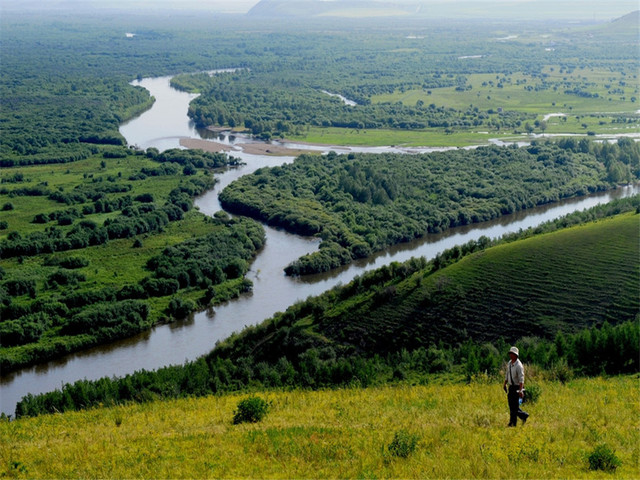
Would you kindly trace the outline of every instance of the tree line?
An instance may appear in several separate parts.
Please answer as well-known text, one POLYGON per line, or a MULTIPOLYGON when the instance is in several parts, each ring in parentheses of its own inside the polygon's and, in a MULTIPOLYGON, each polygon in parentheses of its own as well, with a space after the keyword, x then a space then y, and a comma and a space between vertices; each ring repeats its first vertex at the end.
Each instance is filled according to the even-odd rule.
MULTIPOLYGON (((231 359, 215 355, 204 357, 181 366, 165 367, 156 371, 138 371, 119 379, 105 377, 95 381, 80 380, 51 392, 37 395, 27 394, 16 406, 15 414, 17 418, 135 402, 144 402, 251 390, 303 388, 365 387, 393 382, 409 381, 413 383, 426 382, 435 374, 440 375, 453 374, 453 378, 471 378, 477 374, 498 375, 509 345, 505 341, 494 344, 480 344, 470 341, 458 346, 435 345, 381 355, 365 356, 356 355, 344 356, 330 346, 309 348, 292 359, 283 354, 274 362, 257 361, 249 355, 231 359)), ((593 328, 571 335, 558 335, 554 340, 522 339, 516 343, 523 353, 522 360, 528 365, 537 365, 547 370, 550 378, 565 382, 578 375, 622 374, 638 372, 640 332, 637 322, 628 322, 614 327, 606 324, 600 328, 593 328), (622 353, 612 357, 611 351, 622 353)))
MULTIPOLYGON (((495 118, 501 128, 516 129, 533 116, 516 112, 480 112, 477 107, 462 110, 430 104, 420 101, 411 106, 400 103, 372 103, 369 99, 356 106, 345 105, 342 101, 325 93, 320 88, 295 82, 291 84, 283 83, 279 77, 275 79, 269 74, 242 71, 208 77, 208 84, 201 86, 203 93, 190 104, 189 115, 199 127, 206 127, 212 125, 246 129, 254 135, 267 140, 273 137, 300 134, 306 126, 331 127, 362 130, 383 128, 405 130, 420 130, 431 128, 451 129, 477 127, 494 128, 495 118)), ((185 83, 173 81, 178 85, 185 83)))

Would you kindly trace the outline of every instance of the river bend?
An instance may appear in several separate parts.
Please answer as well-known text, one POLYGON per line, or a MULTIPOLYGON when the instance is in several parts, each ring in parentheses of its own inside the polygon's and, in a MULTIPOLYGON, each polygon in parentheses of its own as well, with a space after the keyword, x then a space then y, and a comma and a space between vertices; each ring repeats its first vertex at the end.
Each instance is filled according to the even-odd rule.
MULTIPOLYGON (((640 192, 640 186, 629 186, 618 190, 570 200, 513 214, 488 222, 451 229, 441 234, 428 235, 418 240, 396 246, 328 273, 298 278, 285 277, 283 268, 297 258, 318 248, 319 239, 300 237, 266 226, 266 243, 252 264, 248 277, 254 284, 253 291, 217 307, 197 313, 184 320, 156 327, 138 336, 91 349, 5 375, 0 378, 0 410, 8 415, 14 414, 16 402, 29 393, 36 394, 53 390, 76 380, 126 375, 140 369, 154 369, 173 364, 180 364, 208 353, 217 342, 249 325, 257 324, 298 301, 317 295, 337 285, 347 283, 357 276, 395 261, 401 262, 413 257, 432 258, 443 250, 483 236, 494 238, 539 224, 569 213, 640 192)), ((153 107, 138 117, 122 125, 121 132, 130 144, 142 148, 155 147, 161 150, 178 147, 181 139, 210 137, 210 132, 201 136, 187 116, 188 103, 196 96, 172 89, 169 85, 170 76, 133 82, 148 89, 156 100, 153 107)), ((230 143, 233 148, 232 155, 241 158, 245 164, 220 174, 215 189, 198 198, 195 203, 202 213, 210 215, 221 209, 217 196, 220 190, 234 180, 261 167, 282 165, 293 161, 293 157, 281 157, 246 154, 229 136, 215 140, 230 143)), ((397 151, 393 148, 376 147, 374 151, 397 151)))

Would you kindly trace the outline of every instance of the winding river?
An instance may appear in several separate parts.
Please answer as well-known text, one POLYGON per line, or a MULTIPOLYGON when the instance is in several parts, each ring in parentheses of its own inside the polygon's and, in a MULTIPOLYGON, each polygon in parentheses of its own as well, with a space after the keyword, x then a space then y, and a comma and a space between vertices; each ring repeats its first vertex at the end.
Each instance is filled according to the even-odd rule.
MULTIPOLYGON (((297 236, 266 226, 266 243, 252 264, 248 276, 255 284, 252 292, 209 310, 200 312, 186 319, 167 325, 161 325, 135 337, 85 351, 5 375, 0 380, 0 410, 8 415, 14 414, 16 402, 29 393, 36 394, 60 388, 63 384, 81 379, 95 379, 106 376, 122 376, 140 369, 155 369, 172 364, 180 364, 208 353, 217 342, 249 325, 256 324, 300 300, 317 295, 339 284, 344 284, 365 272, 396 261, 401 262, 413 257, 432 257, 443 250, 484 235, 492 238, 540 224, 548 220, 618 198, 640 193, 640 186, 629 186, 614 191, 566 201, 506 216, 489 222, 452 229, 442 234, 430 235, 416 241, 395 246, 368 258, 328 273, 300 278, 285 277, 282 269, 293 260, 318 248, 319 240, 297 236)), ((161 150, 178 147, 181 139, 211 137, 197 131, 186 115, 189 103, 195 96, 169 88, 169 76, 133 82, 148 89, 156 100, 153 107, 138 117, 122 125, 121 132, 129 143, 144 149, 152 146, 161 150)), ((233 149, 231 154, 242 159, 246 164, 220 174, 215 189, 198 198, 195 205, 204 213, 210 216, 221 208, 217 198, 218 192, 232 181, 259 168, 292 162, 294 158, 249 154, 242 151, 242 140, 225 137, 214 140, 228 143, 233 149)), ((367 151, 398 151, 394 148, 378 148, 367 151)), ((332 150, 341 151, 346 147, 331 147, 332 150)))

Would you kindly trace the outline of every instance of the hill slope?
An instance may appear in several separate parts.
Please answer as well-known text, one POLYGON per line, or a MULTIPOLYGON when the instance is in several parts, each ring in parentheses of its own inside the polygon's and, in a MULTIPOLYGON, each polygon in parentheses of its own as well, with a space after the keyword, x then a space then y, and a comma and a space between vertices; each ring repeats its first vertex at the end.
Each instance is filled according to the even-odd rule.
POLYGON ((525 336, 553 337, 559 331, 572 332, 589 326, 635 320, 639 310, 638 292, 640 288, 638 270, 640 233, 637 214, 627 213, 595 222, 494 247, 470 255, 432 274, 430 266, 408 276, 402 274, 406 266, 383 268, 341 289, 336 289, 245 333, 215 350, 211 355, 223 357, 243 356, 249 352, 256 361, 274 361, 284 354, 300 354, 312 345, 368 355, 408 350, 439 342, 453 344, 471 339, 481 342, 502 339, 512 343, 525 336))
POLYGON ((217 396, 60 414, 0 423, 0 476, 14 478, 576 478, 602 478, 603 472, 589 472, 587 457, 599 443, 609 446, 622 463, 615 478, 632 478, 638 475, 638 376, 576 380, 567 384, 536 382, 542 392, 539 402, 526 407, 531 416, 524 428, 507 429, 508 411, 505 397, 497 384, 407 386, 310 392, 272 392, 261 395, 273 403, 262 423, 233 425, 231 417, 241 396, 217 396), (417 439, 415 451, 406 458, 393 456, 388 449, 396 433, 405 430, 417 439))

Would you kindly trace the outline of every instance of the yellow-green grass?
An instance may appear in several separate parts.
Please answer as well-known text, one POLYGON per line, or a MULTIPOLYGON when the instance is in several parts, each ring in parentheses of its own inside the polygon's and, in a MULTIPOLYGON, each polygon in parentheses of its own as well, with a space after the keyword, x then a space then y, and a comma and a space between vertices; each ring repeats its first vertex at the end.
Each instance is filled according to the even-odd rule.
POLYGON ((579 379, 563 384, 530 378, 543 391, 538 403, 525 407, 531 415, 526 425, 508 429, 508 409, 500 378, 461 384, 414 386, 402 385, 377 388, 318 391, 264 392, 258 395, 271 402, 270 411, 261 423, 232 425, 235 406, 248 395, 213 396, 65 413, 0 423, 0 476, 19 478, 528 478, 639 478, 640 416, 639 376, 626 377, 579 379), (613 474, 589 470, 588 455, 601 443, 611 447, 622 464, 613 474), (394 457, 387 448, 400 429, 418 437, 415 451, 406 458, 394 457))
POLYGON ((319 127, 311 127, 299 136, 288 136, 289 140, 328 145, 381 146, 416 147, 420 146, 433 147, 465 146, 470 145, 487 144, 490 138, 513 138, 513 132, 462 131, 455 131, 449 134, 445 133, 443 129, 415 130, 369 129, 360 130, 334 127, 325 128, 319 127))
MULTIPOLYGON (((159 165, 143 156, 128 156, 124 158, 110 159, 95 157, 67 164, 34 165, 4 168, 0 169, 0 179, 9 179, 19 172, 25 177, 23 182, 1 184, 9 191, 20 188, 34 188, 40 184, 46 183, 45 188, 52 192, 61 190, 65 193, 71 193, 79 185, 92 186, 91 181, 100 177, 106 182, 108 177, 116 177, 119 184, 130 184, 134 189, 126 194, 135 195, 150 193, 157 198, 166 198, 171 190, 180 182, 173 176, 149 177, 143 180, 132 181, 128 180, 129 176, 140 171, 143 167, 153 168, 159 165), (100 166, 103 161, 105 166, 100 166)), ((82 205, 68 205, 54 201, 42 196, 11 196, 7 194, 0 194, 0 208, 7 203, 13 204, 13 210, 0 212, 0 219, 7 221, 9 228, 0 232, 0 241, 12 231, 18 231, 23 236, 42 230, 56 223, 42 224, 33 224, 32 220, 36 214, 67 210, 73 208, 82 212, 82 205)), ((87 218, 100 224, 107 218, 119 215, 117 213, 92 215, 87 218)), ((73 227, 58 227, 64 231, 73 227)), ((113 198, 125 194, 114 194, 113 198)))
POLYGON ((422 89, 415 89, 373 96, 372 103, 401 102, 407 105, 415 105, 420 99, 426 104, 431 104, 464 110, 471 105, 483 110, 502 108, 506 110, 513 110, 541 115, 562 111, 566 113, 581 114, 604 112, 635 112, 638 108, 638 101, 632 102, 631 97, 639 98, 638 91, 638 79, 633 79, 608 71, 594 71, 586 69, 576 69, 572 74, 560 73, 560 67, 548 67, 546 82, 552 84, 562 82, 565 77, 572 84, 583 78, 597 85, 584 87, 589 93, 598 93, 599 98, 586 98, 564 93, 567 87, 559 83, 556 91, 552 87, 545 90, 533 91, 524 90, 528 86, 536 87, 541 84, 541 80, 525 74, 517 73, 509 76, 490 74, 473 74, 466 76, 470 90, 458 91, 453 87, 422 89), (606 93, 613 88, 621 88, 625 93, 606 93), (622 87, 617 84, 621 80, 626 81, 626 86, 622 87), (497 85, 502 79, 503 87, 498 89, 497 85), (510 83, 503 82, 505 78, 511 79, 510 83), (605 87, 611 83, 610 89, 605 87), (488 83, 493 81, 493 86, 488 83))

